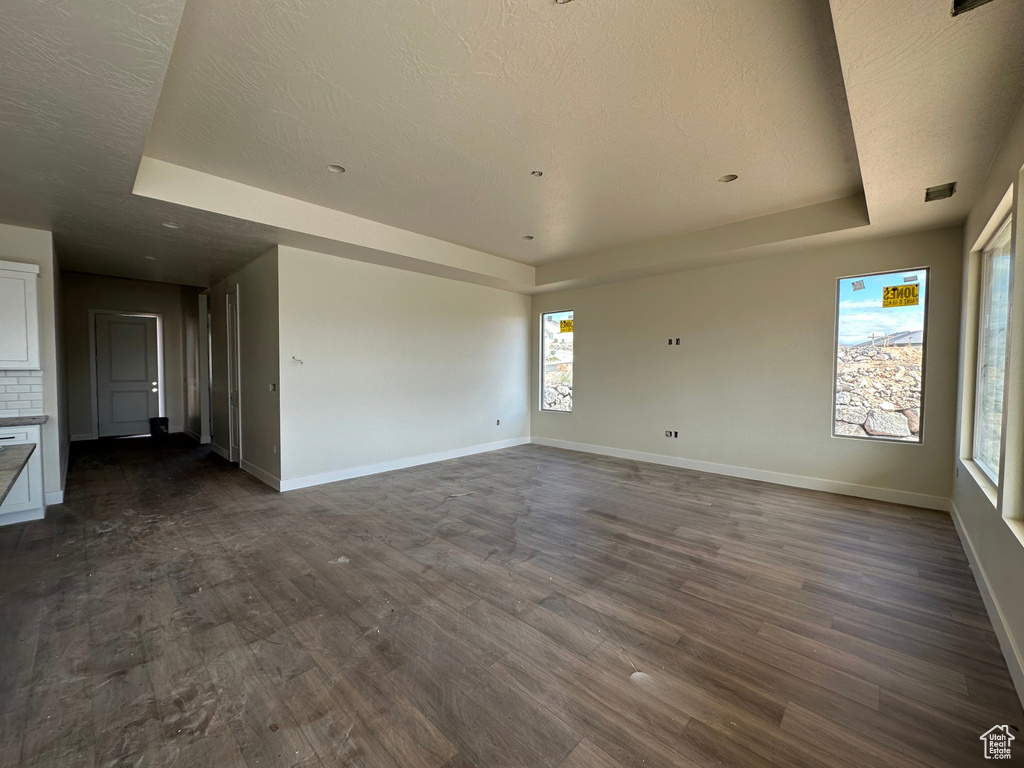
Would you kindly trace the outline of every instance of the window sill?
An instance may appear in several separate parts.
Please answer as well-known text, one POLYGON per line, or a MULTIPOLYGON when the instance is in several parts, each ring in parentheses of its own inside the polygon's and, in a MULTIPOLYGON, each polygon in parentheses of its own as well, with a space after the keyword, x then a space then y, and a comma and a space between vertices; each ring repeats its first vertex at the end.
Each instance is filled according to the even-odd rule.
POLYGON ((831 437, 837 439, 859 441, 873 443, 881 443, 912 446, 923 446, 923 440, 907 440, 903 439, 872 435, 843 435, 832 433, 831 437))
POLYGON ((986 495, 995 510, 998 504, 998 490, 986 473, 971 459, 961 459, 961 464, 968 472, 978 486, 986 495))
POLYGON ((1005 522, 1017 538, 1023 547, 1024 545, 1024 520, 1008 518, 1003 518, 1005 522))

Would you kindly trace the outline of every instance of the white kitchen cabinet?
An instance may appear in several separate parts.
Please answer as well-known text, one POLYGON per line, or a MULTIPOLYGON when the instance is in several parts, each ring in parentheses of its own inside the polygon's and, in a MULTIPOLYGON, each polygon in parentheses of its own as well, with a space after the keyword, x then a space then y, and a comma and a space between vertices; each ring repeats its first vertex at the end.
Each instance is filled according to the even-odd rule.
POLYGON ((40 370, 40 346, 38 296, 39 266, 0 260, 0 370, 40 370))
POLYGON ((15 427, 0 427, 0 445, 6 446, 19 444, 34 443, 37 447, 0 508, 0 525, 4 525, 31 520, 42 519, 45 514, 45 500, 42 457, 41 428, 38 424, 15 427))

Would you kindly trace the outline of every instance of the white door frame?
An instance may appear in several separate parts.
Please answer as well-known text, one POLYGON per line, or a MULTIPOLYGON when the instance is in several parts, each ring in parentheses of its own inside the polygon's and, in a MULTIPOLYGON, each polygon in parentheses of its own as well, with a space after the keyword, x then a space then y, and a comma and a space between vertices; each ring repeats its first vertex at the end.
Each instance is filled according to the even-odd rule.
POLYGON ((243 459, 243 428, 244 420, 242 408, 242 387, 240 341, 241 336, 240 329, 240 287, 236 283, 227 293, 225 299, 225 312, 226 344, 228 383, 228 460, 232 462, 237 461, 240 467, 243 459), (232 369, 237 383, 238 401, 237 405, 238 423, 238 457, 234 455, 233 437, 234 431, 234 418, 231 403, 232 369), (234 297, 235 312, 234 339, 230 338, 232 325, 230 319, 232 294, 234 297), (232 361, 232 350, 234 353, 232 361))
POLYGON ((87 439, 99 439, 98 391, 96 353, 96 314, 109 314, 123 316, 155 318, 157 327, 157 347, 159 416, 163 417, 166 413, 164 363, 163 324, 162 315, 158 313, 147 313, 126 311, 89 309, 90 397, 91 421, 91 432, 87 439))

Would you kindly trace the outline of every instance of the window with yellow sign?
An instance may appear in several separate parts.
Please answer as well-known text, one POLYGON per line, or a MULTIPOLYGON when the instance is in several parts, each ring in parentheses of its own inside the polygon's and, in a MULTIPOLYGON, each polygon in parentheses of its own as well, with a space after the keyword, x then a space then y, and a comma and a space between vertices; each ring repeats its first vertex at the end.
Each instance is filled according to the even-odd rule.
POLYGON ((922 268, 900 272, 888 272, 842 278, 838 281, 836 358, 833 427, 833 436, 920 443, 922 434, 927 292, 929 269, 922 268))
POLYGON ((540 403, 541 411, 572 412, 573 398, 573 311, 567 310, 543 314, 541 318, 541 380, 540 403))

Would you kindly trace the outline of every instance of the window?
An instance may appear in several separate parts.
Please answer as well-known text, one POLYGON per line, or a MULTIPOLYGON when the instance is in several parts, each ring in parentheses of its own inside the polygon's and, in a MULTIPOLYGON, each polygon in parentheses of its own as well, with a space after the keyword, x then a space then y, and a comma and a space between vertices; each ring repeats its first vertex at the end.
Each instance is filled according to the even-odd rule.
POLYGON ((541 318, 541 409, 546 411, 571 412, 573 401, 573 310, 544 313, 541 318))
POLYGON ((836 362, 833 428, 833 436, 920 443, 923 429, 923 393, 928 281, 929 269, 922 268, 905 271, 880 273, 843 278, 838 281, 836 362))
POLYGON ((1006 372, 1007 334, 1010 310, 1011 243, 1011 221, 1007 219, 982 253, 976 373, 973 460, 995 484, 999 485, 1002 436, 1003 395, 1006 372))

